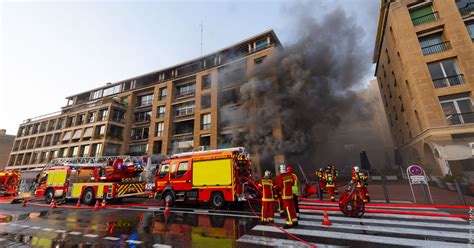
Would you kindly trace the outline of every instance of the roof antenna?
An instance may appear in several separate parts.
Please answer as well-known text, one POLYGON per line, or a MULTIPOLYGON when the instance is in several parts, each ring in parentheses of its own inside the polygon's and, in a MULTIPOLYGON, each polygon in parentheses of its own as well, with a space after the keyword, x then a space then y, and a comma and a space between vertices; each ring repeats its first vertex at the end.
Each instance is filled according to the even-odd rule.
POLYGON ((201 44, 200 42, 201 48, 201 57, 203 53, 203 23, 201 19, 200 29, 201 35, 201 44))

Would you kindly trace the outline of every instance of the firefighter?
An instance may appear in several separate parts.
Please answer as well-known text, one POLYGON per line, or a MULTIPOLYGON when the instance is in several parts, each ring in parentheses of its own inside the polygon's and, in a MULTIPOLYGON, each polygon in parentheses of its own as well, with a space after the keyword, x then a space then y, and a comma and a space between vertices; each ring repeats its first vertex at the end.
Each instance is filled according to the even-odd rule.
POLYGON ((266 170, 264 174, 264 178, 261 179, 258 185, 262 192, 262 207, 261 220, 261 224, 273 223, 274 219, 274 207, 275 199, 274 195, 276 191, 276 185, 275 185, 273 180, 272 179, 272 173, 268 170, 266 170))
POLYGON ((293 172, 293 167, 289 165, 287 167, 287 172, 292 175, 293 179, 294 179, 294 183, 292 187, 293 197, 294 204, 296 213, 298 214, 299 212, 298 200, 299 192, 299 182, 296 174, 294 173, 293 172))
POLYGON ((370 199, 369 194, 367 188, 367 176, 363 171, 362 172, 358 166, 353 166, 352 173, 352 180, 356 185, 356 187, 359 191, 362 199, 366 204, 370 199))
POLYGON ((278 188, 282 199, 283 205, 284 210, 286 214, 286 225, 282 228, 288 229, 286 228, 291 228, 298 225, 298 222, 295 210, 295 206, 294 206, 292 186, 293 186, 294 182, 293 176, 289 172, 288 174, 285 165, 280 165, 280 175, 277 177, 276 182, 278 188))
POLYGON ((331 172, 333 176, 334 179, 333 179, 335 187, 334 187, 336 195, 337 193, 338 195, 337 180, 338 176, 339 178, 339 170, 335 169, 335 168, 334 164, 329 164, 328 166, 332 167, 331 168, 331 172))
POLYGON ((325 169, 321 168, 315 173, 318 181, 319 190, 318 191, 319 196, 320 200, 322 200, 324 191, 325 191, 326 183, 324 177, 324 170, 325 169))
POLYGON ((333 172, 332 167, 331 165, 328 165, 324 172, 324 180, 326 184, 325 186, 327 190, 330 200, 334 202, 335 200, 335 195, 334 197, 335 192, 335 188, 336 186, 334 182, 334 176, 333 172))

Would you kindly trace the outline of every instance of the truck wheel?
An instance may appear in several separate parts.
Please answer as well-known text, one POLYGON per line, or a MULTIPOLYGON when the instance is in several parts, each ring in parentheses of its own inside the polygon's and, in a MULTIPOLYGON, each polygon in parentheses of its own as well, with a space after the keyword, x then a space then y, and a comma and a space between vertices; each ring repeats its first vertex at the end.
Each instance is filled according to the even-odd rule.
POLYGON ((211 194, 210 204, 212 209, 221 209, 223 208, 225 204, 225 200, 223 194, 220 192, 215 192, 211 194))
POLYGON ((45 200, 46 204, 51 204, 51 202, 54 197, 54 193, 53 189, 48 189, 45 193, 45 200))
POLYGON ((169 207, 174 207, 175 205, 175 198, 173 193, 169 190, 165 192, 162 196, 162 198, 166 205, 166 199, 168 195, 170 198, 169 203, 169 207))
POLYGON ((89 206, 93 206, 95 203, 95 194, 93 188, 87 188, 84 192, 82 196, 82 202, 85 204, 89 206))

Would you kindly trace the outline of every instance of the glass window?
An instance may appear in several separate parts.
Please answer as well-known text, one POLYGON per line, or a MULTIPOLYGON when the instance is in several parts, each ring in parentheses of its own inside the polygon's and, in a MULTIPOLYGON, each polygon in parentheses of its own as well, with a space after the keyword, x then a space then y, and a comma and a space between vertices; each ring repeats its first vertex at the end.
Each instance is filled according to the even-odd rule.
POLYGON ((146 122, 150 121, 152 112, 151 110, 147 111, 139 112, 134 113, 134 122, 138 123, 139 122, 146 122))
POLYGON ((441 52, 450 49, 448 42, 444 42, 441 31, 440 33, 437 33, 425 36, 419 38, 420 45, 423 53, 424 55, 428 55, 441 52))
POLYGON ((120 109, 113 109, 112 112, 112 121, 124 123, 125 121, 125 111, 120 109))
POLYGON ((414 26, 433 21, 437 19, 435 14, 433 11, 432 5, 425 5, 425 6, 411 10, 410 11, 410 15, 414 26))
POLYGON ((164 129, 164 123, 162 122, 158 123, 156 123, 155 132, 155 136, 159 136, 158 137, 163 135, 164 129))
POLYGON ((148 147, 148 144, 138 144, 136 145, 130 145, 129 150, 130 155, 134 156, 145 155, 147 151, 148 147))
POLYGON ((163 178, 168 174, 169 170, 169 164, 162 164, 160 167, 159 174, 159 178, 163 178))
POLYGON ((268 44, 268 42, 267 38, 262 38, 264 39, 261 39, 255 42, 255 49, 257 50, 265 48, 268 44))
POLYGON ((163 118, 165 114, 165 106, 159 106, 157 112, 157 118, 163 118))
POLYGON ((147 139, 149 136, 149 127, 139 127, 137 128, 133 128, 131 132, 131 138, 132 140, 136 140, 147 139))
POLYGON ((201 130, 202 128, 202 130, 206 130, 210 129, 211 125, 211 114, 206 114, 202 115, 202 120, 201 118, 202 124, 201 130))
POLYGON ((91 93, 91 99, 96 99, 102 97, 103 92, 102 88, 101 90, 98 90, 91 93))
POLYGON ((209 94, 205 94, 207 95, 202 95, 201 98, 201 107, 202 109, 206 109, 211 107, 211 95, 209 94))
POLYGON ((109 109, 101 109, 99 112, 99 121, 103 121, 107 120, 108 110, 109 109))
POLYGON ((447 87, 450 86, 459 85, 464 83, 463 77, 460 73, 455 59, 448 59, 446 60, 438 61, 428 64, 428 66, 435 88, 447 87))
POLYGON ((121 86, 119 85, 115 85, 117 86, 114 86, 107 88, 103 90, 103 96, 106 96, 114 94, 119 93, 121 89, 121 86))
POLYGON ((206 75, 202 77, 202 89, 207 89, 211 88, 211 75, 206 75))
POLYGON ((194 102, 186 102, 188 103, 183 103, 175 106, 174 108, 175 110, 174 112, 175 116, 183 116, 190 115, 194 114, 194 111, 195 107, 194 102))
POLYGON ((470 36, 473 41, 474 39, 474 22, 470 22, 472 23, 468 23, 467 22, 466 27, 470 36))
POLYGON ((188 162, 181 162, 178 167, 177 169, 176 176, 178 178, 183 176, 188 170, 189 166, 188 162))
POLYGON ((463 93, 461 94, 457 94, 446 96, 439 97, 440 103, 449 125, 453 125, 469 123, 474 123, 474 109, 473 104, 471 99, 467 93, 463 93))
POLYGON ((159 100, 163 100, 166 99, 167 93, 167 88, 161 88, 159 91, 159 100))
POLYGON ((182 97, 194 94, 195 90, 195 82, 193 82, 185 84, 177 86, 176 85, 177 93, 176 97, 182 97))
POLYGON ((150 95, 146 95, 137 97, 137 101, 136 105, 139 106, 148 106, 152 104, 153 102, 153 94, 148 94, 150 95))

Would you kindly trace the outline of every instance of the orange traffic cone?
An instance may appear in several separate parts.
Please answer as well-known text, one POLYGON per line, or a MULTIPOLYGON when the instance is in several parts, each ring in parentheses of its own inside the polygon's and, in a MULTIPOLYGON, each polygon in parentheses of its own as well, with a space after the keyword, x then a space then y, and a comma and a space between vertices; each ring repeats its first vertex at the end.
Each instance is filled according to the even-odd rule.
POLYGON ((106 207, 106 198, 104 195, 101 205, 101 207, 104 208, 106 207))
POLYGON ((96 200, 95 206, 94 206, 93 210, 99 210, 100 208, 99 200, 96 200))
POLYGON ((22 207, 26 207, 26 203, 27 203, 26 199, 23 199, 22 206, 22 207))
POLYGON ((81 205, 81 198, 79 197, 77 202, 76 207, 80 207, 81 205))
POLYGON ((56 205, 56 201, 54 197, 51 201, 50 206, 50 208, 56 208, 57 206, 56 205))
POLYGON ((169 203, 170 198, 168 195, 165 199, 166 201, 164 213, 166 215, 170 214, 169 203))
POLYGON ((322 225, 329 226, 331 226, 332 225, 331 221, 330 221, 327 213, 325 209, 324 211, 323 220, 322 225))

